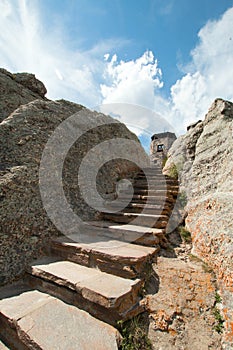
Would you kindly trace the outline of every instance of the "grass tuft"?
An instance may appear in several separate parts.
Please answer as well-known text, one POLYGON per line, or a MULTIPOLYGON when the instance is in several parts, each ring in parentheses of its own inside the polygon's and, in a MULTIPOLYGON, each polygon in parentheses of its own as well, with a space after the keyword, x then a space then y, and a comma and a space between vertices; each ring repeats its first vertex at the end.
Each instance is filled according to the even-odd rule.
POLYGON ((123 339, 122 344, 120 348, 120 350, 152 350, 152 344, 149 338, 148 337, 146 328, 143 319, 142 315, 140 315, 135 317, 131 320, 125 322, 121 321, 118 321, 118 329, 122 335, 123 339))
POLYGON ((192 241, 191 233, 183 226, 180 226, 179 229, 179 233, 183 241, 187 243, 191 243, 192 241))

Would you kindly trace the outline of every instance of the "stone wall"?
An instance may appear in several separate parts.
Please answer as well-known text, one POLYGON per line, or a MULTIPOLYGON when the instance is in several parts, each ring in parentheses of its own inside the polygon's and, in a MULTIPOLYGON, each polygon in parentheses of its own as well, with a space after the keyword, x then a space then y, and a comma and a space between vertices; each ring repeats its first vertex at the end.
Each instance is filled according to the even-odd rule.
MULTIPOLYGON (((63 100, 54 102, 43 97, 46 91, 43 84, 32 75, 22 74, 14 75, 4 70, 0 70, 0 90, 1 108, 0 113, 2 121, 0 125, 0 213, 1 217, 0 230, 0 284, 6 283, 22 273, 28 262, 42 253, 42 248, 46 246, 51 236, 60 235, 59 231, 50 220, 43 205, 39 188, 39 169, 43 150, 47 141, 57 127, 70 116, 77 113, 76 127, 83 133, 82 137, 70 148, 63 167, 63 186, 67 201, 72 209, 83 220, 92 219, 98 217, 98 211, 92 208, 84 201, 80 192, 78 181, 78 170, 84 156, 95 146, 106 140, 114 140, 119 137, 128 140, 135 141, 139 148, 129 150, 136 159, 144 157, 145 163, 149 162, 148 158, 135 135, 128 130, 125 126, 108 116, 91 111, 80 105, 63 100), (100 120, 102 125, 95 128, 100 120)), ((97 189, 102 196, 111 196, 115 191, 116 182, 126 176, 131 177, 139 168, 133 163, 123 159, 115 159, 100 167, 96 182, 97 189)), ((123 145, 120 153, 127 154, 123 145)), ((53 161, 53 154, 50 159, 53 161)))
POLYGON ((224 343, 225 349, 230 349, 233 344, 233 233, 233 223, 232 219, 233 205, 233 103, 220 99, 216 99, 213 103, 203 121, 196 124, 189 128, 187 133, 177 139, 170 150, 168 160, 163 172, 168 174, 175 164, 179 172, 180 188, 181 194, 187 198, 186 214, 186 225, 192 235, 193 247, 193 253, 205 261, 215 271, 223 302, 223 313, 225 320, 225 328, 224 343))
POLYGON ((151 137, 150 152, 150 157, 152 162, 155 163, 160 164, 158 165, 162 166, 163 162, 167 157, 168 152, 171 147, 173 143, 176 139, 176 135, 174 133, 170 132, 166 132, 162 133, 155 134, 151 137))

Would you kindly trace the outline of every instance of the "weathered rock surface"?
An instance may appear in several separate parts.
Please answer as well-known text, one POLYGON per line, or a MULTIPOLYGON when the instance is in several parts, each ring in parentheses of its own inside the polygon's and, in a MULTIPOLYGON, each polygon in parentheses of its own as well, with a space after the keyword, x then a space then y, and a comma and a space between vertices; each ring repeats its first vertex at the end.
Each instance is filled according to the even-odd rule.
POLYGON ((16 109, 21 105, 25 104, 36 99, 45 99, 46 89, 43 83, 35 78, 34 74, 22 73, 13 74, 1 68, 0 71, 0 122, 7 117, 16 109))
POLYGON ((0 350, 8 350, 6 349, 10 350, 9 349, 5 344, 2 344, 4 343, 0 341, 0 350))
POLYGON ((139 291, 142 285, 142 281, 138 279, 134 280, 126 279, 103 272, 93 268, 89 268, 75 263, 51 257, 44 257, 34 262, 27 271, 33 276, 30 280, 32 284, 36 289, 37 285, 40 289, 58 297, 67 302, 87 311, 94 316, 110 324, 116 324, 117 321, 127 319, 141 312, 144 308, 139 304, 140 300, 139 291))
POLYGON ((111 239, 107 237, 94 237, 93 242, 77 243, 78 239, 74 237, 74 241, 72 237, 60 237, 52 241, 51 251, 54 255, 59 256, 67 260, 71 261, 90 267, 96 267, 102 271, 126 278, 133 278, 142 277, 146 271, 146 267, 150 264, 155 257, 158 249, 127 243, 124 241, 119 241, 111 239))
MULTIPOLYGON (((15 349, 38 349, 51 350, 58 349, 62 350, 67 349, 72 349, 83 350, 91 348, 101 350, 117 350, 121 339, 119 332, 111 326, 92 317, 88 313, 70 305, 66 304, 60 300, 37 290, 32 290, 26 285, 18 284, 0 289, 0 295, 2 299, 0 302, 0 316, 1 332, 11 346, 15 349), (8 298, 4 299, 5 295, 8 298)), ((8 349, 5 347, 0 345, 0 349, 8 349)))
POLYGON ((224 343, 225 349, 231 349, 233 345, 233 233, 233 222, 232 218, 233 206, 233 103, 220 99, 216 99, 210 108, 204 120, 189 128, 188 132, 175 141, 170 151, 168 160, 165 167, 164 172, 168 174, 171 170, 174 163, 177 167, 179 172, 180 186, 183 197, 187 197, 186 216, 186 225, 192 234, 193 248, 193 253, 197 255, 212 267, 217 276, 219 286, 223 300, 223 313, 225 321, 225 328, 224 343))
POLYGON ((159 257, 156 265, 153 265, 155 275, 154 281, 151 285, 152 289, 151 294, 147 296, 147 307, 150 314, 150 319, 149 336, 153 344, 153 350, 172 350, 176 349, 209 350, 221 349, 221 336, 215 331, 216 321, 213 312, 213 308, 215 304, 215 289, 214 280, 212 274, 204 270, 201 263, 186 262, 173 258, 159 257), (154 294, 153 290, 156 286, 158 292, 154 294))
MULTIPOLYGON (((50 136, 59 125, 69 117, 79 112, 74 126, 83 134, 73 145, 67 155, 63 168, 63 188, 69 205, 75 213, 83 220, 96 218, 98 211, 89 206, 84 200, 79 186, 78 169, 84 157, 94 147, 104 141, 119 138, 134 141, 139 146, 137 150, 130 149, 129 153, 137 158, 145 158, 145 161, 149 161, 136 136, 123 125, 111 117, 91 111, 80 105, 63 100, 54 102, 43 98, 46 89, 43 84, 35 79, 33 75, 23 73, 14 75, 2 69, 0 73, 0 119, 4 119, 0 124, 0 199, 1 203, 0 244, 0 284, 6 283, 22 272, 29 261, 41 254, 41 250, 47 243, 51 236, 57 236, 60 232, 50 220, 43 206, 39 189, 39 169, 43 150, 50 136), (95 128, 98 123, 102 125, 95 128), (86 129, 92 129, 86 133, 86 129)), ((123 159, 117 159, 109 161, 100 168, 96 180, 96 187, 101 196, 109 196, 116 191, 116 182, 126 175, 130 177, 138 170, 136 164, 123 159)), ((103 154, 97 152, 95 160, 102 159, 103 154)), ((126 154, 124 145, 122 145, 120 152, 126 154)), ((107 150, 111 153, 114 149, 114 141, 111 149, 107 150)), ((59 207, 59 203, 54 203, 54 207, 59 207)), ((57 154, 51 154, 52 160, 57 154)), ((69 222, 71 229, 73 224, 69 222)), ((89 175, 87 170, 87 180, 89 175)))

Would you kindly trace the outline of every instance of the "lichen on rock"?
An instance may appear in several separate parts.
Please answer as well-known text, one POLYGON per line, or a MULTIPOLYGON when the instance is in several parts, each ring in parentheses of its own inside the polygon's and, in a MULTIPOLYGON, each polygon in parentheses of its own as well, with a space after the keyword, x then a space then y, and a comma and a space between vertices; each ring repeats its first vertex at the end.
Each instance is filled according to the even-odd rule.
POLYGON ((225 320, 225 328, 224 345, 227 350, 233 343, 233 234, 233 223, 232 219, 233 205, 233 103, 220 99, 216 99, 206 115, 204 121, 199 122, 188 129, 187 133, 176 140, 170 150, 168 159, 163 173, 169 172, 170 164, 182 164, 179 175, 180 185, 180 191, 186 194, 187 200, 187 204, 185 208, 186 214, 186 225, 192 236, 193 246, 193 252, 211 266, 216 274, 223 301, 223 308, 222 312, 225 320))
MULTIPOLYGON (((0 158, 0 190, 1 212, 0 235, 0 259, 1 263, 0 278, 0 284, 7 283, 23 272, 28 262, 41 254, 42 249, 47 243, 51 236, 60 235, 59 231, 50 220, 43 206, 39 186, 39 171, 41 159, 45 146, 53 132, 61 123, 77 113, 76 127, 83 133, 82 137, 73 144, 68 153, 63 168, 63 186, 66 198, 73 211, 79 215, 83 220, 94 218, 98 215, 98 211, 92 208, 84 201, 80 192, 78 181, 78 170, 83 157, 96 145, 109 139, 122 138, 136 142, 146 160, 149 159, 135 135, 127 129, 125 125, 108 116, 92 111, 78 104, 63 100, 57 101, 51 101, 45 98, 46 89, 42 82, 38 81, 33 75, 24 73, 12 74, 1 68, 0 73, 0 158), (96 128, 94 127, 98 118, 102 120, 102 125, 96 128), (91 129, 85 133, 86 128, 91 129)), ((100 168, 97 178, 97 189, 102 196, 114 193, 117 179, 133 176, 138 169, 137 165, 124 159, 115 159, 100 168)), ((136 151, 130 150, 137 156, 136 151)))

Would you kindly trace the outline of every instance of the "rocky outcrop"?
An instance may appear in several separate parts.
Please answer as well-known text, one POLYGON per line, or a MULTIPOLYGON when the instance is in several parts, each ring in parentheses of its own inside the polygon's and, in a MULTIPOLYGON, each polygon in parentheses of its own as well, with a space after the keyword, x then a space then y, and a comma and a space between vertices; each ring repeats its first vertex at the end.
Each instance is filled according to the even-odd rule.
POLYGON ((224 345, 225 349, 231 349, 233 342, 233 237, 233 227, 232 216, 233 208, 233 199, 232 195, 233 191, 233 103, 220 99, 216 99, 210 108, 204 120, 188 128, 187 133, 176 140, 173 145, 170 151, 168 160, 164 169, 164 173, 169 174, 175 165, 179 173, 180 187, 181 193, 187 203, 185 209, 186 225, 192 236, 193 246, 193 253, 202 259, 213 269, 217 276, 218 283, 223 301, 223 307, 222 311, 225 321, 225 326, 224 345))
MULTIPOLYGON (((68 203, 72 210, 83 220, 96 218, 98 211, 89 206, 84 200, 79 187, 78 172, 81 162, 91 149, 107 140, 113 140, 112 149, 114 151, 114 140, 119 138, 134 142, 138 145, 137 150, 129 149, 132 156, 144 158, 146 163, 148 159, 136 136, 132 133, 122 124, 108 116, 91 111, 80 105, 63 100, 54 102, 44 98, 46 90, 43 84, 30 74, 13 74, 1 69, 0 74, 0 117, 2 121, 0 125, 0 199, 1 203, 0 244, 0 284, 4 284, 22 272, 29 261, 40 255, 42 249, 47 243, 51 236, 59 236, 59 231, 50 220, 43 206, 39 186, 39 171, 42 153, 47 142, 56 128, 69 117, 78 112, 74 127, 83 135, 73 145, 70 149, 65 160, 63 168, 63 189, 68 203)), ((115 193, 116 182, 123 178, 127 174, 128 178, 133 175, 138 168, 136 164, 119 157, 117 159, 109 160, 98 169, 96 184, 97 189, 101 196, 111 197, 111 193, 115 193)), ((102 159, 103 154, 97 150, 95 154, 95 160, 102 159)), ((124 144, 120 148, 120 154, 124 153, 127 157, 124 144)), ((52 154, 51 160, 57 155, 52 154)), ((54 170, 51 163, 51 172, 54 170)), ((90 175, 87 170, 86 177, 90 175)))
POLYGON ((198 349, 202 350, 207 349, 221 349, 221 336, 216 332, 217 322, 213 313, 213 309, 216 302, 215 297, 215 290, 214 279, 211 273, 205 270, 202 262, 193 261, 185 262, 176 258, 169 258, 160 256, 153 267, 158 290, 156 294, 152 293, 148 295, 146 300, 148 310, 150 314, 149 336, 153 343, 153 350, 166 349, 166 350, 187 349, 198 349))
POLYGON ((41 99, 46 100, 45 95, 47 91, 43 83, 34 77, 36 75, 25 73, 21 73, 13 74, 2 68, 0 68, 0 122, 5 118, 9 116, 12 112, 20 106, 36 99, 41 99))

